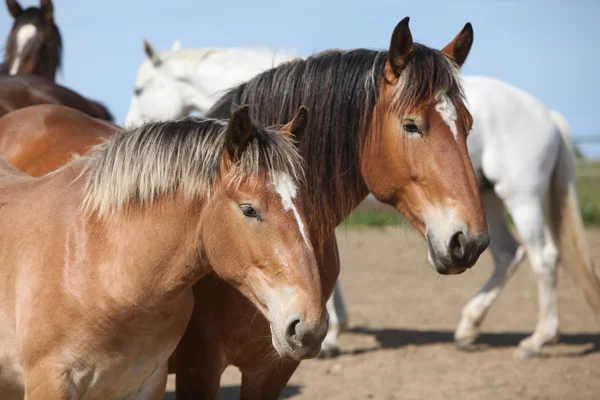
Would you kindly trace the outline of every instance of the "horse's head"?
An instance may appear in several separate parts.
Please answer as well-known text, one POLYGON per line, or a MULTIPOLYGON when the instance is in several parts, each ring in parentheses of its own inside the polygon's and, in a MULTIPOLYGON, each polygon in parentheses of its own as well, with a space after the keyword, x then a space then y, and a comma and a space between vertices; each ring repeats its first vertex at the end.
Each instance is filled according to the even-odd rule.
POLYGON ((293 120, 278 131, 265 130, 251 122, 246 105, 233 114, 226 131, 222 168, 224 180, 222 188, 215 191, 202 213, 201 229, 206 257, 218 275, 235 286, 261 311, 270 322, 273 344, 279 355, 299 359, 316 356, 327 329, 327 315, 322 294, 319 272, 306 224, 303 207, 296 180, 302 175, 302 161, 291 139, 305 128, 307 111, 302 107, 293 120))
POLYGON ((467 150, 466 140, 472 124, 472 118, 464 103, 458 70, 466 59, 473 41, 472 25, 467 24, 454 40, 440 52, 413 42, 406 17, 394 30, 382 81, 379 90, 379 98, 369 134, 365 142, 362 160, 362 173, 369 190, 380 200, 393 206, 427 238, 429 246, 429 261, 438 272, 444 274, 460 273, 473 265, 489 243, 486 220, 475 176, 467 150))
POLYGON ((7 54, 7 68, 10 75, 25 73, 41 75, 54 81, 56 70, 60 67, 62 42, 59 30, 54 21, 54 12, 51 0, 41 0, 40 7, 31 7, 24 10, 16 0, 6 0, 7 7, 14 20, 13 26, 6 44, 7 54))
MULTIPOLYGON (((188 115, 193 111, 206 111, 208 106, 203 105, 205 98, 191 83, 187 77, 189 72, 186 68, 186 63, 173 60, 155 52, 150 43, 144 39, 144 50, 147 57, 139 68, 133 95, 128 113, 124 122, 127 125, 138 125, 144 122, 162 119, 177 119, 188 115)), ((171 50, 176 51, 180 49, 180 43, 176 40, 171 50)))

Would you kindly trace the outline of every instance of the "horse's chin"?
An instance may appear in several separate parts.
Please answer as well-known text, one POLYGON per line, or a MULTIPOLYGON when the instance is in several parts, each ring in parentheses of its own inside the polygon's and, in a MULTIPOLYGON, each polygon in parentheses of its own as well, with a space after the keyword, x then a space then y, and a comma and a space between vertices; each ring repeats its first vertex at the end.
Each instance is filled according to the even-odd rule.
POLYGON ((271 326, 271 330, 272 344, 276 351, 279 357, 283 359, 291 359, 297 361, 314 358, 319 354, 321 347, 320 345, 313 348, 304 346, 291 346, 287 340, 274 332, 273 326, 271 326))

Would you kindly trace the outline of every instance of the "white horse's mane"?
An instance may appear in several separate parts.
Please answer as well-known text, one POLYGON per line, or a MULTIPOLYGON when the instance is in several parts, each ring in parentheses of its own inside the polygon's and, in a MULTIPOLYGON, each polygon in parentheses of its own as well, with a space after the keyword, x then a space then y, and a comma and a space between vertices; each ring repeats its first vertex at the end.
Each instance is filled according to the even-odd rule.
MULTIPOLYGON (((163 63, 174 64, 180 61, 186 70, 192 70, 201 64, 213 61, 222 65, 225 63, 233 65, 237 65, 252 64, 252 60, 263 60, 267 57, 272 58, 272 65, 275 66, 283 61, 299 57, 296 51, 280 49, 275 50, 266 46, 261 45, 245 47, 228 47, 218 48, 214 47, 196 48, 180 48, 181 44, 176 41, 178 45, 171 49, 162 51, 157 53, 158 59, 163 63)), ((152 65, 152 61, 146 58, 139 68, 137 82, 145 82, 149 77, 152 65)))

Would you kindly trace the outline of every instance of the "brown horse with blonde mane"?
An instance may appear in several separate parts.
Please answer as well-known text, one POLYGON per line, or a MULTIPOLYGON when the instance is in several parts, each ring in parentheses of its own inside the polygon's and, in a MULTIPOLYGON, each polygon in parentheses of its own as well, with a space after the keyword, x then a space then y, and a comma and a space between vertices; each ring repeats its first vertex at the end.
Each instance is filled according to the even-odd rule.
MULTIPOLYGON (((433 268, 441 274, 458 274, 472 266, 489 243, 486 220, 474 172, 467 152, 466 139, 473 121, 464 103, 458 69, 465 62, 473 41, 473 31, 469 23, 441 52, 413 42, 406 17, 395 28, 388 51, 356 50, 332 50, 283 64, 265 72, 228 92, 206 115, 219 118, 230 115, 234 104, 251 104, 251 116, 264 124, 283 123, 301 103, 312 111, 305 134, 297 138, 300 151, 307 163, 307 178, 303 186, 303 193, 310 208, 308 224, 309 236, 317 253, 324 293, 329 296, 338 277, 339 261, 334 228, 371 192, 381 201, 394 207, 425 237, 429 245, 428 259, 433 268)), ((254 314, 253 307, 229 284, 210 275, 198 281, 194 289, 195 299, 211 299, 210 308, 204 300, 199 301, 185 334, 176 351, 177 394, 179 399, 218 399, 220 376, 227 365, 237 365, 242 373, 241 399, 277 399, 299 362, 292 360, 277 363, 269 357, 268 322, 262 318, 242 318, 254 314), (228 311, 216 314, 212 308, 228 311)))
POLYGON ((15 0, 5 0, 9 12, 14 19, 14 22, 6 43, 6 59, 0 67, 0 73, 13 75, 20 74, 35 74, 54 81, 57 70, 61 67, 62 49, 62 41, 60 32, 54 21, 54 10, 51 0, 40 0, 40 7, 30 7, 25 9, 15 0))
MULTIPOLYGON (((340 272, 335 227, 371 192, 379 199, 400 211, 423 235, 429 243, 428 259, 435 270, 442 274, 461 273, 474 264, 488 244, 487 226, 474 173, 466 147, 466 138, 473 122, 464 104, 458 73, 470 50, 473 38, 472 26, 468 23, 451 43, 440 52, 414 42, 405 17, 394 30, 389 51, 356 50, 346 51, 333 50, 284 64, 260 75, 226 94, 209 114, 223 118, 231 114, 232 105, 250 103, 252 116, 266 124, 281 124, 290 119, 300 104, 306 104, 313 112, 304 133, 297 136, 299 150, 307 162, 307 176, 300 193, 307 208, 307 232, 316 254, 324 295, 330 294, 340 272)), ((222 371, 230 364, 238 366, 242 373, 241 399, 276 399, 299 364, 296 360, 282 360, 274 355, 268 320, 230 284, 210 273, 194 286, 195 306, 191 320, 172 360, 173 371, 177 373, 177 398, 217 399, 222 371)))
POLYGON ((163 399, 168 360, 188 324, 194 304, 191 286, 210 271, 231 284, 269 321, 273 345, 279 356, 298 360, 316 355, 327 330, 327 317, 314 250, 307 238, 305 212, 296 186, 303 176, 303 162, 290 137, 300 135, 308 120, 305 109, 277 131, 259 127, 251 121, 246 105, 233 113, 229 122, 198 119, 153 123, 131 131, 121 130, 85 156, 41 178, 29 177, 0 160, 0 252, 1 284, 0 387, 2 399, 130 398, 163 399))

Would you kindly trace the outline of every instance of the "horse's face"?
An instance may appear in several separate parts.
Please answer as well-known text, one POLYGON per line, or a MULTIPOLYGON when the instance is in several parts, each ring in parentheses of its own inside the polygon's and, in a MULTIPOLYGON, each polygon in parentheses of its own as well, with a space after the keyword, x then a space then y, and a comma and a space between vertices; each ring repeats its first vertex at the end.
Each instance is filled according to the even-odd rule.
MULTIPOLYGON (((327 330, 327 315, 321 290, 320 277, 312 246, 308 236, 307 226, 296 183, 292 177, 283 172, 271 177, 259 176, 239 184, 225 185, 226 189, 216 192, 206 206, 201 224, 203 231, 203 242, 207 257, 217 275, 231 283, 257 307, 270 322, 273 344, 280 356, 286 356, 297 360, 316 356, 327 330)), ((233 113, 228 130, 241 132, 230 136, 243 139, 235 139, 227 148, 233 160, 251 138, 251 124, 246 110, 233 113)), ((286 135, 298 129, 293 124, 282 128, 286 135)), ((230 178, 236 162, 228 168, 230 178)), ((304 124, 296 117, 295 125, 304 124)))
POLYGON ((10 75, 29 73, 41 75, 53 80, 60 61, 60 35, 53 19, 53 6, 51 0, 41 0, 40 8, 32 7, 23 10, 16 0, 6 0, 8 9, 14 19, 13 26, 6 45, 7 51, 7 68, 10 75))
MULTIPOLYGON (((452 96, 442 92, 432 96, 426 96, 417 104, 409 102, 410 107, 402 109, 395 108, 394 103, 403 93, 398 91, 410 86, 401 80, 408 79, 414 74, 409 70, 413 48, 412 39, 406 18, 399 24, 394 33, 380 93, 380 112, 374 114, 372 143, 366 143, 362 163, 363 175, 370 191, 380 200, 393 206, 426 237, 429 245, 429 262, 439 273, 448 274, 459 273, 472 266, 489 243, 486 220, 475 176, 467 150, 466 139, 472 123, 472 119, 460 96, 458 86, 452 96), (401 76, 403 69, 407 76, 401 76)), ((464 30, 442 51, 460 67, 466 58, 472 42, 472 31, 469 23, 464 30)), ((424 86, 435 85, 440 76, 424 76, 425 64, 421 64, 424 69, 413 75, 432 80, 424 86)), ((438 54, 438 62, 453 67, 444 56, 438 54)))
POLYGON ((139 125, 145 122, 163 119, 177 119, 188 115, 193 111, 203 111, 198 98, 201 94, 184 78, 185 71, 181 71, 179 66, 162 59, 152 48, 149 43, 145 41, 145 51, 148 58, 142 63, 139 69, 133 95, 128 113, 124 123, 128 125, 139 125))

